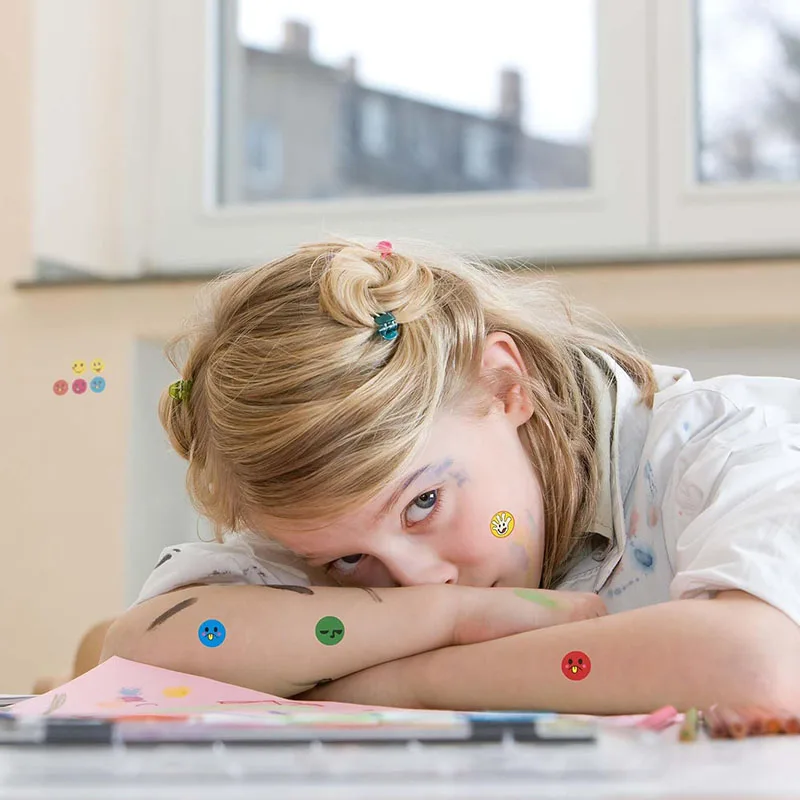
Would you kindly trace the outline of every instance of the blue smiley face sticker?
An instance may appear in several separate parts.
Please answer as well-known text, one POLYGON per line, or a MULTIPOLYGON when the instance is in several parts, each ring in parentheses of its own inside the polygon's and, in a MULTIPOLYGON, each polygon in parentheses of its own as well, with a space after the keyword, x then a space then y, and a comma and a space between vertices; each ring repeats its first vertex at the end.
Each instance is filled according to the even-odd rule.
POLYGON ((95 393, 99 393, 103 391, 106 387, 106 382, 103 377, 98 375, 92 378, 89 385, 91 390, 95 393))
POLYGON ((223 624, 217 620, 213 619, 208 619, 201 624, 198 630, 198 635, 202 644, 208 647, 218 647, 225 641, 226 635, 226 630, 223 624))

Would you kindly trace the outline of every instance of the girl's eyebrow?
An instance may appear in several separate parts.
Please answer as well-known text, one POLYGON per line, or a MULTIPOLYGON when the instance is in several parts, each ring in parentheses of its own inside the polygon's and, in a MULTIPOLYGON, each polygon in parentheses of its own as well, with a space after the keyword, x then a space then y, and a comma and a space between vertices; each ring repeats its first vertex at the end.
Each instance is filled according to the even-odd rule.
POLYGON ((375 523, 383 519, 389 511, 397 502, 401 494, 424 473, 431 469, 434 465, 429 463, 411 473, 399 482, 397 487, 393 493, 387 501, 374 517, 375 523))

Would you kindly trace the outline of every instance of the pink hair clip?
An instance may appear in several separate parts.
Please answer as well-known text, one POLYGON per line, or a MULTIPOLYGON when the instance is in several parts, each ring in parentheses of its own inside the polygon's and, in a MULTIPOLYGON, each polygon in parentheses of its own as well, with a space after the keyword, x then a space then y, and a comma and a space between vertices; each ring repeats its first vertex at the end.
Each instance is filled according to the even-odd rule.
POLYGON ((393 250, 391 242, 383 240, 377 243, 376 249, 381 253, 382 258, 392 254, 393 250))

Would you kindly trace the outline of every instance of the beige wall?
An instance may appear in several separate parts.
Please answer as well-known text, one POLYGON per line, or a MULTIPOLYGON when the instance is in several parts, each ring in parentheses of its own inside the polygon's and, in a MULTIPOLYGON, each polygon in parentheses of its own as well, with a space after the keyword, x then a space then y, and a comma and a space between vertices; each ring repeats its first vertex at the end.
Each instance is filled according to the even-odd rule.
MULTIPOLYGON (((191 310, 197 283, 172 283, 14 289, 11 283, 30 269, 32 204, 30 43, 32 4, 25 0, 4 0, 0 23, 0 333, 0 353, 5 385, 0 393, 0 638, 0 692, 28 691, 38 675, 67 672, 79 637, 98 619, 121 612, 125 602, 126 537, 130 532, 130 453, 139 434, 133 430, 136 343, 145 340, 163 341, 191 310), (68 376, 72 360, 104 358, 109 389, 101 395, 55 397, 51 387, 56 378, 68 376)), ((794 346, 800 332, 800 262, 780 264, 699 265, 589 268, 565 272, 564 281, 580 299, 594 303, 656 351, 707 364, 736 363, 737 354, 745 353, 749 365, 765 363, 770 371, 800 372, 794 346)))

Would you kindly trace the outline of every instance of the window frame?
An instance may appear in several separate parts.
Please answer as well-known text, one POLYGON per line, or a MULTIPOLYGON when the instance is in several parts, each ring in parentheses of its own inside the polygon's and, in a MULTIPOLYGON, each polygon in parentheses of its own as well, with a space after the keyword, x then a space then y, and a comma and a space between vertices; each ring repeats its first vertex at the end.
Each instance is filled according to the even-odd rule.
POLYGON ((597 0, 597 110, 592 141, 592 186, 585 190, 471 193, 216 206, 216 159, 219 136, 218 114, 231 114, 220 102, 220 76, 217 69, 220 47, 226 47, 226 63, 236 63, 236 48, 230 48, 230 36, 235 36, 236 0, 204 0, 204 13, 198 13, 197 0, 163 0, 157 4, 155 57, 160 68, 155 94, 155 149, 147 262, 158 272, 198 271, 269 260, 301 243, 331 234, 380 238, 403 237, 427 239, 460 250, 492 257, 522 257, 540 260, 594 260, 646 255, 651 240, 649 203, 651 171, 642 167, 647 163, 649 134, 647 55, 648 7, 651 1, 597 0), (203 136, 184 136, 184 131, 205 131, 203 136))
POLYGON ((653 248, 654 254, 727 257, 796 254, 800 245, 800 182, 786 183, 759 181, 705 185, 697 180, 695 160, 699 137, 699 123, 695 90, 699 64, 694 0, 655 0, 655 78, 656 118, 652 160, 655 164, 654 188, 657 202, 656 239, 653 248))

